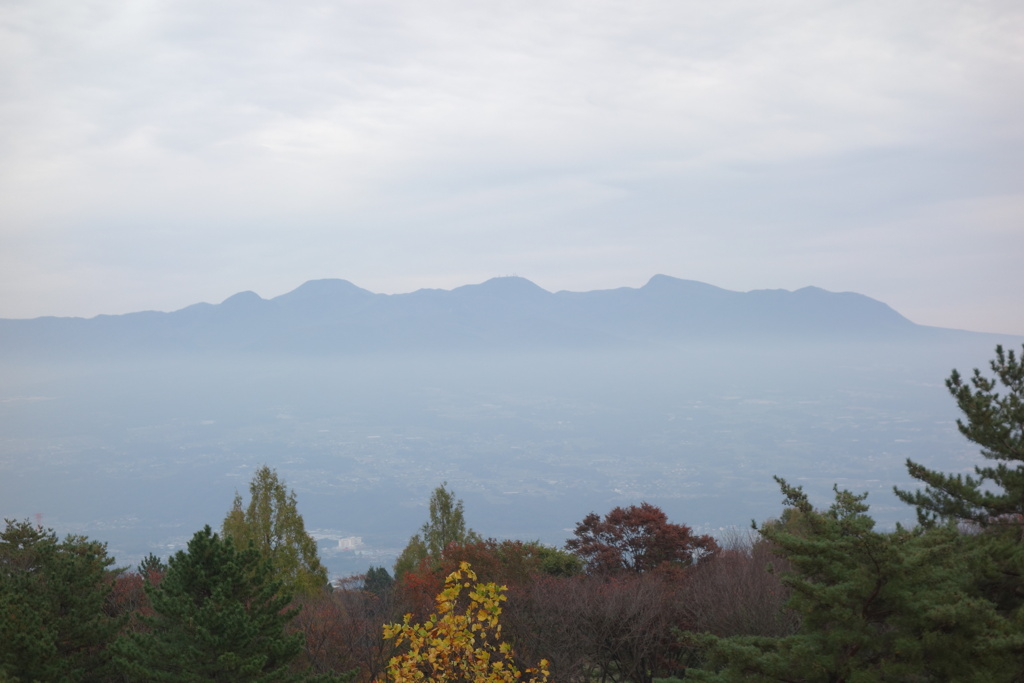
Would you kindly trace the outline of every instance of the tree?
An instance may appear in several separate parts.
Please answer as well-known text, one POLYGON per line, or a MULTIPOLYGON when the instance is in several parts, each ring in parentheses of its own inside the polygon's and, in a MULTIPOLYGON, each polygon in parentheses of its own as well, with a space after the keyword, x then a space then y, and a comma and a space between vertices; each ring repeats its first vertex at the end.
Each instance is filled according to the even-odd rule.
POLYGON ((405 652, 392 658, 387 668, 386 679, 398 683, 426 680, 470 681, 499 683, 523 680, 524 673, 529 681, 547 681, 546 661, 541 660, 537 667, 520 671, 514 661, 511 646, 502 640, 500 620, 504 589, 493 583, 477 583, 477 577, 468 563, 462 563, 459 569, 448 576, 443 591, 436 597, 437 611, 422 624, 411 624, 411 615, 406 614, 402 623, 385 625, 384 636, 407 648, 405 652))
POLYGON ((778 480, 792 512, 784 523, 768 522, 760 526, 760 533, 774 545, 775 552, 787 560, 791 569, 782 573, 782 581, 792 592, 787 606, 800 614, 800 626, 796 634, 779 638, 752 636, 717 638, 711 635, 689 636, 690 642, 711 646, 706 671, 689 671, 686 677, 701 681, 784 681, 797 682, 836 681, 937 681, 960 680, 1013 681, 1021 674, 1018 651, 1020 636, 1007 621, 1000 619, 990 603, 970 593, 970 577, 974 570, 964 549, 969 539, 950 526, 912 531, 900 528, 891 533, 876 532, 863 496, 835 488, 835 502, 825 512, 814 509, 801 489, 778 480))
POLYGON ((625 573, 614 575, 583 575, 569 578, 545 576, 526 586, 510 589, 507 624, 508 633, 518 652, 532 658, 542 657, 550 662, 550 671, 554 680, 604 681, 608 683, 649 683, 656 676, 671 675, 678 667, 679 656, 684 648, 675 635, 675 628, 682 626, 682 602, 678 598, 682 582, 678 573, 655 571, 641 574, 625 573))
POLYGON ((431 561, 424 559, 416 566, 404 572, 395 592, 403 610, 424 617, 433 609, 434 598, 442 589, 446 576, 460 567, 461 563, 468 561, 481 581, 496 583, 508 587, 514 592, 544 576, 571 576, 582 572, 582 560, 570 553, 534 542, 488 539, 460 544, 450 542, 439 557, 431 561))
POLYGON ((287 489, 274 470, 265 465, 255 473, 250 485, 251 499, 247 508, 243 510, 242 497, 236 494, 232 508, 222 524, 223 535, 231 539, 238 550, 243 550, 251 542, 260 553, 270 559, 275 577, 281 580, 288 591, 300 596, 314 595, 324 590, 328 582, 327 572, 320 562, 315 540, 305 531, 303 517, 298 513, 295 492, 287 489))
POLYGON ((957 419, 958 430, 970 441, 980 446, 983 458, 997 462, 994 466, 975 466, 976 477, 945 474, 931 470, 908 459, 907 465, 910 475, 925 484, 925 491, 904 491, 895 488, 896 495, 906 503, 916 506, 921 524, 932 525, 941 520, 966 520, 983 527, 995 524, 1010 524, 1020 526, 1024 523, 1024 356, 1018 359, 1012 349, 1006 354, 1001 346, 996 346, 996 359, 989 362, 994 378, 985 377, 977 368, 968 382, 955 369, 946 381, 946 385, 966 419, 957 419))
POLYGON ((790 569, 788 561, 777 553, 773 543, 757 533, 746 538, 734 537, 708 561, 701 563, 689 571, 683 584, 680 598, 687 629, 699 632, 709 632, 719 636, 746 635, 771 636, 785 636, 795 633, 800 623, 797 613, 784 607, 791 593, 780 581, 780 573, 787 573, 790 569))
POLYGON ((455 500, 453 493, 446 489, 447 481, 433 491, 429 503, 429 519, 422 526, 419 534, 414 535, 396 562, 394 569, 396 580, 425 559, 429 559, 436 565, 448 544, 461 544, 477 542, 482 539, 473 530, 466 527, 462 500, 455 500))
POLYGON ((159 557, 150 552, 138 565, 138 572, 142 577, 161 576, 167 571, 167 565, 159 557))
POLYGON ((965 416, 957 423, 962 434, 982 448, 982 455, 996 465, 975 468, 975 476, 946 475, 907 460, 909 474, 925 484, 923 491, 896 491, 898 498, 917 507, 920 527, 886 534, 874 531, 864 498, 836 488, 836 502, 825 513, 812 509, 801 490, 779 481, 790 507, 782 523, 762 525, 761 532, 792 567, 781 579, 793 591, 788 604, 803 618, 798 634, 783 638, 715 638, 709 635, 692 637, 692 641, 711 645, 710 668, 719 668, 717 673, 693 672, 693 679, 711 681, 818 681, 890 680, 937 681, 955 680, 1024 681, 1024 367, 1015 354, 996 347, 996 359, 989 364, 996 377, 985 378, 978 369, 967 383, 955 369, 945 384, 965 416))
POLYGON ((106 609, 114 573, 108 569, 115 561, 107 555, 105 544, 70 535, 60 542, 51 528, 46 530, 27 521, 6 520, 6 527, 0 535, 0 680, 47 681, 89 681, 102 679, 109 670, 109 657, 106 646, 114 640, 126 618, 108 615, 106 609))
POLYGON ((220 537, 207 526, 192 537, 186 551, 180 551, 170 558, 167 572, 160 584, 147 588, 155 615, 143 620, 149 627, 149 632, 127 634, 115 644, 115 657, 121 670, 133 680, 180 682, 217 681, 285 681, 293 679, 287 666, 302 650, 302 634, 285 635, 285 627, 298 611, 287 608, 290 598, 274 575, 270 561, 253 548, 237 550, 231 541, 220 537))
POLYGON ((401 579, 417 568, 428 559, 428 551, 419 534, 414 534, 398 557, 393 568, 394 572, 394 577, 396 581, 401 579))
MULTIPOLYGON (((1016 648, 1019 658, 1024 662, 1024 346, 1021 357, 997 345, 994 359, 989 363, 993 376, 987 378, 977 368, 967 382, 955 369, 945 383, 964 416, 957 420, 958 429, 968 440, 980 446, 982 458, 995 464, 974 467, 976 477, 936 472, 908 459, 907 466, 911 476, 924 483, 924 490, 911 491, 895 490, 899 498, 915 507, 922 526, 934 527, 941 523, 965 525, 976 532, 967 536, 962 554, 973 564, 971 593, 991 602, 1007 625, 1016 625, 1016 643, 1006 645, 1016 648)), ((1019 674, 1024 678, 1024 665, 1019 674)))
POLYGON ((364 590, 375 595, 379 598, 382 597, 391 590, 394 581, 385 567, 375 567, 371 566, 367 571, 364 578, 364 590))
POLYGON ((591 512, 576 527, 573 539, 566 541, 566 548, 581 557, 586 563, 588 572, 602 574, 622 572, 640 573, 652 570, 662 565, 689 566, 694 560, 714 552, 718 548, 713 538, 707 535, 695 536, 689 526, 669 522, 666 514, 659 508, 645 502, 640 505, 626 508, 616 507, 603 518, 591 512))

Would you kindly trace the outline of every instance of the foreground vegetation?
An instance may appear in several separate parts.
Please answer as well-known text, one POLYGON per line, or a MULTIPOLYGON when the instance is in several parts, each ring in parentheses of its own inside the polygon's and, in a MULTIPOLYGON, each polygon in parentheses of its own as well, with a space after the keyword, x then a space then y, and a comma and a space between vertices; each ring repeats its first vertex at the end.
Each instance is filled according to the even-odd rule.
POLYGON ((382 568, 329 585, 292 493, 270 468, 261 468, 252 481, 248 506, 237 496, 218 533, 207 526, 165 563, 152 555, 135 570, 116 569, 103 544, 73 535, 63 539, 26 521, 9 520, 0 537, 0 681, 296 681, 527 680, 637 682, 666 678, 706 681, 1024 681, 1024 365, 1016 355, 997 347, 991 375, 953 373, 946 383, 963 414, 959 431, 978 446, 985 461, 972 475, 944 474, 908 461, 909 472, 923 486, 896 494, 919 512, 916 527, 877 532, 864 496, 836 489, 834 503, 826 511, 813 508, 803 490, 778 479, 786 506, 778 519, 763 522, 750 538, 714 539, 670 521, 660 509, 645 503, 585 517, 562 549, 521 541, 485 539, 466 526, 461 502, 442 484, 431 498, 429 517, 390 572, 382 568))

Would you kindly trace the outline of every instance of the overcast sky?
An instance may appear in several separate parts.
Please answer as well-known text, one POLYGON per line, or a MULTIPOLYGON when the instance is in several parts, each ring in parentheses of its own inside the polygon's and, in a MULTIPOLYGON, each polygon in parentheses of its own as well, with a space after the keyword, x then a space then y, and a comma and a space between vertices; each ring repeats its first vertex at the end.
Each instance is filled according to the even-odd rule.
POLYGON ((378 293, 452 287, 516 273, 551 291, 639 287, 657 272, 737 290, 815 286, 880 298, 917 323, 1024 335, 1024 4, 1017 0, 750 0, 422 1, 0 0, 0 317, 83 316, 148 309, 171 310, 249 290, 271 298, 314 278, 339 277, 378 293))

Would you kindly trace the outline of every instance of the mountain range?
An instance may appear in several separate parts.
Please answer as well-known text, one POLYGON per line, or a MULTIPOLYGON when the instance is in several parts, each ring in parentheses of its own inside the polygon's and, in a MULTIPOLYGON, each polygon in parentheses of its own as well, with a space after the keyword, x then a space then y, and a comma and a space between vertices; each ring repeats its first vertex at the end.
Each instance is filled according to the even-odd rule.
POLYGON ((177 352, 345 354, 375 352, 510 350, 660 346, 696 341, 875 340, 903 340, 956 332, 916 325, 882 302, 854 293, 835 293, 811 286, 796 290, 731 291, 700 282, 655 275, 643 287, 577 292, 550 292, 521 277, 500 277, 450 290, 424 289, 404 294, 376 294, 341 279, 313 280, 284 295, 265 300, 252 291, 237 293, 219 304, 200 303, 172 312, 149 311, 84 319, 47 317, 24 320, 0 319, 0 351, 9 358, 95 357, 177 352))

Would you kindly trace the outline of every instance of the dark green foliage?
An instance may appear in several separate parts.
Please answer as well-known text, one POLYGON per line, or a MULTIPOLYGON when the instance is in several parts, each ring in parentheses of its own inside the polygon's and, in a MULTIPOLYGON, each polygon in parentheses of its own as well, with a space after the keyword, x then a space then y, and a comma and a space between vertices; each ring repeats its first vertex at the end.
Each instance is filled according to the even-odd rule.
POLYGON ((390 591, 393 585, 394 580, 384 567, 370 567, 365 575, 364 584, 364 590, 380 597, 390 591))
POLYGON ((979 556, 970 550, 973 539, 948 526, 916 531, 876 532, 863 496, 836 489, 835 503, 825 512, 813 510, 802 490, 779 480, 791 510, 785 523, 767 523, 759 530, 793 566, 781 579, 793 591, 788 605, 803 617, 799 633, 783 638, 740 637, 721 639, 701 635, 690 640, 712 646, 706 672, 691 672, 694 679, 708 681, 938 681, 962 680, 1013 681, 1021 674, 1019 654, 1021 630, 999 617, 992 604, 969 590, 979 556))
POLYGON ((925 485, 922 491, 895 491, 902 500, 917 507, 920 528, 884 534, 875 532, 862 497, 836 490, 836 502, 826 513, 812 510, 801 490, 780 482, 791 507, 782 524, 765 524, 761 530, 793 568, 782 580, 794 591, 788 604, 803 617, 799 634, 780 639, 691 637, 691 641, 711 646, 709 667, 718 673, 694 672, 694 679, 713 681, 1024 681, 1024 365, 1016 355, 997 346, 990 379, 977 370, 967 383, 955 370, 945 384, 965 416, 957 422, 962 435, 980 446, 983 457, 994 465, 975 468, 975 476, 943 474, 908 460, 909 473, 925 485))
POLYGON ((153 575, 157 575, 162 576, 167 570, 167 565, 158 557, 154 553, 150 553, 138 564, 138 572, 141 576, 146 577, 153 575))
POLYGON ((1004 619, 1024 632, 1024 359, 997 345, 995 359, 989 362, 993 377, 985 377, 977 368, 968 382, 955 369, 945 383, 964 416, 957 421, 959 430, 967 439, 981 447, 981 455, 993 464, 975 467, 975 476, 951 475, 931 470, 908 460, 909 474, 926 484, 923 491, 895 491, 902 500, 916 506, 921 525, 933 526, 941 522, 958 523, 973 531, 968 551, 976 568, 972 588, 973 593, 991 601, 1004 619))
POLYGON ((909 504, 916 506, 921 524, 934 524, 940 520, 968 521, 984 527, 996 524, 1021 524, 1024 513, 1024 362, 1012 350, 1005 354, 1002 346, 996 346, 996 357, 989 365, 995 377, 984 377, 977 368, 967 383, 955 369, 945 383, 966 418, 957 420, 959 431, 967 438, 980 446, 983 457, 996 463, 990 467, 975 466, 976 476, 951 475, 933 471, 908 459, 907 465, 910 475, 926 484, 924 491, 902 491, 896 488, 896 495, 909 504))
POLYGON ((110 668, 106 646, 114 640, 123 620, 108 616, 104 610, 111 587, 111 573, 108 569, 114 560, 106 555, 106 546, 79 536, 69 536, 59 543, 53 530, 44 530, 29 523, 6 520, 6 528, 0 536, 0 680, 43 681, 100 681, 110 668))
POLYGON ((287 609, 290 597, 281 592, 281 581, 274 580, 270 562, 254 549, 236 550, 232 542, 215 535, 208 526, 193 536, 186 551, 180 551, 170 558, 167 572, 160 584, 147 588, 156 616, 143 620, 150 626, 150 632, 127 635, 116 643, 116 658, 120 667, 132 681, 291 681, 288 666, 301 650, 302 634, 285 635, 284 628, 297 611, 287 609))

